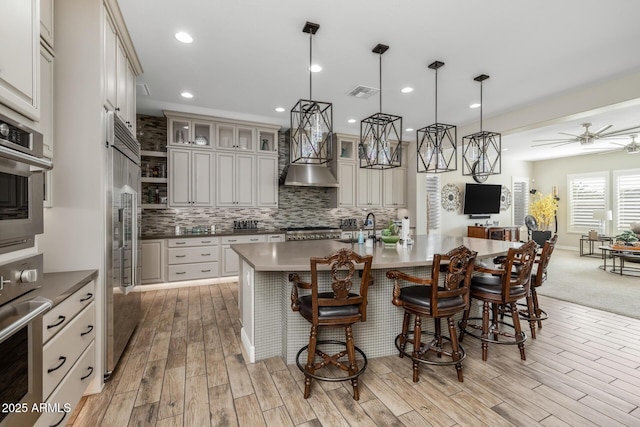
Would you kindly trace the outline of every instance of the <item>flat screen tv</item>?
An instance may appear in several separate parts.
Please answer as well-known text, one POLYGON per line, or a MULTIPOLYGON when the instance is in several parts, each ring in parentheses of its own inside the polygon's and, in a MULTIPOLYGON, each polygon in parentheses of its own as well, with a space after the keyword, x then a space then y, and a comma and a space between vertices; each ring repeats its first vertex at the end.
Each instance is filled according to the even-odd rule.
POLYGON ((464 196, 464 214, 475 215, 482 215, 495 214, 500 212, 501 191, 501 185, 479 184, 473 184, 467 183, 464 196))

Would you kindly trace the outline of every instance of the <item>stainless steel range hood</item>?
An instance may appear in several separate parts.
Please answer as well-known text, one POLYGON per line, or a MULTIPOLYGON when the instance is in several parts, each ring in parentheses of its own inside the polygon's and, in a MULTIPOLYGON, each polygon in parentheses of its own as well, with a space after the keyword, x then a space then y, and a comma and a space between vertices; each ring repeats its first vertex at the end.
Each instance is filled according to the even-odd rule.
POLYGON ((322 165, 310 164, 288 164, 284 185, 289 186, 325 187, 339 187, 339 184, 334 176, 328 167, 322 165))

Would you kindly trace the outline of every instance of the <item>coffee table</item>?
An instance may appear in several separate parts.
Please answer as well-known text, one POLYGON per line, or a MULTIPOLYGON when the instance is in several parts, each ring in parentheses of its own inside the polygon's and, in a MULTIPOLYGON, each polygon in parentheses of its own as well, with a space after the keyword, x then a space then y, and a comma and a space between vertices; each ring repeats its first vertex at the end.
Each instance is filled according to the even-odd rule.
POLYGON ((609 245, 608 245, 598 247, 602 251, 604 263, 601 268, 607 271, 607 258, 611 256, 612 262, 612 266, 610 272, 617 273, 621 275, 640 276, 640 266, 625 266, 625 262, 636 263, 640 263, 640 248, 635 249, 609 245), (619 267, 616 267, 616 259, 619 259, 619 267))

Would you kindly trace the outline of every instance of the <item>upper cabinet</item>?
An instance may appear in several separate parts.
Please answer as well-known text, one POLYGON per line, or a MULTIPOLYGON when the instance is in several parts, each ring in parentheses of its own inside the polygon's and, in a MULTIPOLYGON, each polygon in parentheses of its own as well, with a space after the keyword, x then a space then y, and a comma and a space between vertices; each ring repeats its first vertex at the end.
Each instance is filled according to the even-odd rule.
POLYGON ((40 36, 45 43, 51 48, 54 49, 54 0, 40 0, 40 36))
POLYGON ((217 131, 217 148, 223 150, 228 150, 248 152, 255 152, 256 148, 256 143, 255 139, 256 130, 252 127, 241 125, 222 123, 218 123, 216 127, 217 131))
POLYGON ((263 154, 277 154, 278 150, 278 133, 277 129, 265 129, 261 128, 257 130, 258 139, 257 144, 257 149, 258 153, 263 154))
POLYGON ((53 159, 53 139, 54 135, 53 130, 54 121, 53 114, 54 110, 53 106, 54 68, 54 60, 53 56, 46 47, 42 45, 40 53, 41 81, 41 116, 39 128, 43 136, 43 155, 48 158, 53 159))
POLYGON ((0 14, 2 21, 0 28, 0 78, 0 102, 10 108, 35 121, 39 121, 40 117, 40 35, 39 0, 1 0, 0 5, 0 14))
POLYGON ((208 148, 212 147, 214 132, 214 123, 203 120, 198 120, 180 117, 168 117, 168 138, 167 142, 169 146, 183 146, 188 145, 200 148, 208 148))
POLYGON ((142 73, 142 68, 127 33, 125 24, 114 0, 106 0, 105 4, 106 8, 104 27, 104 104, 107 109, 115 112, 128 127, 134 136, 136 132, 136 76, 142 73))

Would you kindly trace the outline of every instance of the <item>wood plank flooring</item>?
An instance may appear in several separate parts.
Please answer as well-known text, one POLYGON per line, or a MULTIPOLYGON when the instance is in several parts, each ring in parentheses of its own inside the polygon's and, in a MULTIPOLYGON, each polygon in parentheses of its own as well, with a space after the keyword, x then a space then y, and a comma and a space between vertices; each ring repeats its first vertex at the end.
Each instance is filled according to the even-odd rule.
POLYGON ((410 360, 393 356, 370 359, 368 368, 361 378, 360 401, 352 400, 350 383, 314 383, 311 396, 307 401, 302 397, 303 377, 295 365, 287 366, 280 357, 247 364, 241 351, 237 301, 237 283, 143 292, 144 317, 111 380, 100 394, 84 397, 71 418, 72 427, 123 426, 406 426, 640 426, 640 321, 540 296, 541 304, 550 315, 535 339, 526 342, 527 361, 520 361, 517 347, 490 345, 488 362, 481 361, 479 341, 468 337, 463 341, 469 357, 463 362, 465 383, 458 383, 454 367, 421 367, 420 383, 413 384, 410 360))

